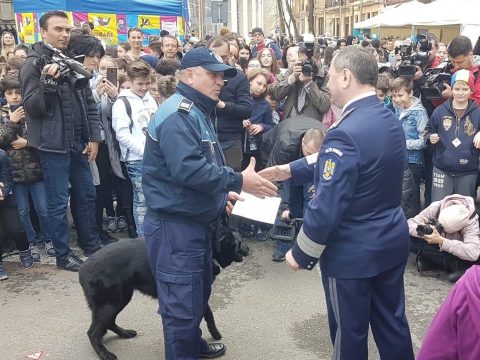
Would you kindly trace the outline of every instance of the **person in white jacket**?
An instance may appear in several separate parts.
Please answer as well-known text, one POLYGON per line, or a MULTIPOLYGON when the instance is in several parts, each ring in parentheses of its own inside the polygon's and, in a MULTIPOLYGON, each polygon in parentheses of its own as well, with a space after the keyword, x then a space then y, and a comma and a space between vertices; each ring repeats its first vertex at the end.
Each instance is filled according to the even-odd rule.
POLYGON ((450 272, 446 280, 452 282, 457 281, 469 267, 477 262, 480 255, 480 233, 478 217, 472 197, 454 194, 433 203, 413 218, 408 219, 409 232, 411 236, 411 250, 418 254, 417 261, 420 272, 440 267, 450 272), (434 231, 430 234, 423 235, 423 231, 418 225, 426 225, 434 231), (442 226, 435 226, 429 225, 435 221, 442 226))
POLYGON ((146 208, 142 185, 142 173, 143 157, 145 142, 145 132, 151 117, 158 108, 157 102, 148 92, 150 87, 152 70, 150 66, 141 60, 135 60, 128 65, 127 70, 127 74, 131 82, 131 88, 121 92, 112 109, 112 126, 119 144, 121 153, 121 161, 125 164, 133 189, 133 211, 138 237, 143 237, 143 222, 146 212, 146 208))

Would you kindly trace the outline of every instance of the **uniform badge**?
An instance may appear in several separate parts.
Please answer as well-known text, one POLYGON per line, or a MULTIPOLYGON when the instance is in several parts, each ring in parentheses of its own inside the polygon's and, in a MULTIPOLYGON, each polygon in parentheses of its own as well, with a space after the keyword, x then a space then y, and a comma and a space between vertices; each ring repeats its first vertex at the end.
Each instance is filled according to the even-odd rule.
POLYGON ((446 131, 447 131, 451 128, 452 124, 453 121, 451 117, 444 117, 443 120, 443 126, 445 130, 446 131))
POLYGON ((324 180, 328 181, 331 180, 334 174, 336 166, 336 162, 335 161, 331 159, 327 159, 325 162, 322 176, 324 180))
POLYGON ((473 136, 475 132, 475 130, 472 122, 470 116, 467 116, 466 119, 464 126, 464 132, 469 136, 473 136))
POLYGON ((184 112, 189 113, 191 109, 193 106, 193 102, 190 100, 183 98, 177 107, 178 110, 184 112))

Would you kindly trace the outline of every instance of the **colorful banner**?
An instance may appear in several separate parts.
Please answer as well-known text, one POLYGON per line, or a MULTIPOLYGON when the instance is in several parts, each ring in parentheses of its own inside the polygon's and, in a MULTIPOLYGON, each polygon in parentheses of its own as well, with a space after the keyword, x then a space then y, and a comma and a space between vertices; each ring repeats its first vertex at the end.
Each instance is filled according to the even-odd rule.
MULTIPOLYGON (((128 29, 133 27, 140 28, 144 36, 143 45, 148 45, 150 37, 160 37, 160 30, 167 30, 171 35, 183 37, 185 33, 185 22, 182 17, 172 16, 118 14, 106 13, 66 12, 73 27, 80 27, 89 22, 93 23, 94 27, 93 34, 108 45, 128 41, 128 29)), ((16 13, 17 30, 21 42, 31 44, 41 40, 40 31, 38 23, 40 18, 43 13, 39 12, 31 13, 16 13)))

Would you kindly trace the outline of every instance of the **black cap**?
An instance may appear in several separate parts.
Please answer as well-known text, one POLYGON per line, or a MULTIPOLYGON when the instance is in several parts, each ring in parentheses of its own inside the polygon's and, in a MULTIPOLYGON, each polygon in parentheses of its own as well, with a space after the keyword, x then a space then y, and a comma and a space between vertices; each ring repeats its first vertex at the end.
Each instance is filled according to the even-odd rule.
POLYGON ((263 28, 258 27, 254 27, 256 28, 253 28, 251 32, 252 32, 252 35, 256 33, 261 33, 264 37, 264 33, 262 29, 263 28))
POLYGON ((186 53, 183 57, 180 66, 180 70, 200 66, 210 71, 215 72, 223 72, 226 77, 235 77, 238 71, 234 68, 225 64, 222 59, 218 54, 211 50, 207 48, 203 47, 199 47, 191 50, 186 53))

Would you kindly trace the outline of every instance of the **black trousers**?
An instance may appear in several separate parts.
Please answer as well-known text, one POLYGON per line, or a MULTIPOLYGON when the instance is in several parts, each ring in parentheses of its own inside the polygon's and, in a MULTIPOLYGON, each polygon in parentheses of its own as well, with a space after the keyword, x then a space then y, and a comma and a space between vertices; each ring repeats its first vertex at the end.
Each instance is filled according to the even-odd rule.
POLYGON ((100 184, 95 186, 96 192, 95 216, 98 228, 102 230, 102 225, 103 209, 105 209, 108 217, 115 217, 115 212, 113 207, 112 182, 112 176, 113 178, 107 145, 104 143, 100 143, 97 156, 95 161, 97 166, 100 180, 100 184))
POLYGON ((6 240, 14 240, 16 247, 20 252, 29 249, 29 245, 26 234, 24 231, 19 218, 18 211, 13 196, 9 196, 4 200, 0 201, 0 261, 3 254, 4 243, 6 245, 6 240))

